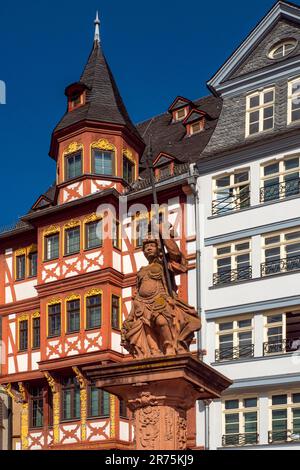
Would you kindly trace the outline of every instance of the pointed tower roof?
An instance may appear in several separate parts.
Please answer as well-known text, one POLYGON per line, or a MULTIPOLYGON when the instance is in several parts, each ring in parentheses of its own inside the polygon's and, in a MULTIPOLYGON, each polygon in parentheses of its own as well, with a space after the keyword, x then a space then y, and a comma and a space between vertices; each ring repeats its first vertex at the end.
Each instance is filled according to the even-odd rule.
POLYGON ((86 99, 85 104, 71 111, 67 111, 54 130, 54 134, 82 121, 90 121, 115 124, 124 126, 140 140, 142 140, 136 128, 132 122, 129 116, 120 94, 112 73, 104 55, 101 46, 98 11, 95 22, 95 31, 93 47, 79 82, 69 85, 64 92, 68 97, 71 90, 80 89, 86 91, 86 99))

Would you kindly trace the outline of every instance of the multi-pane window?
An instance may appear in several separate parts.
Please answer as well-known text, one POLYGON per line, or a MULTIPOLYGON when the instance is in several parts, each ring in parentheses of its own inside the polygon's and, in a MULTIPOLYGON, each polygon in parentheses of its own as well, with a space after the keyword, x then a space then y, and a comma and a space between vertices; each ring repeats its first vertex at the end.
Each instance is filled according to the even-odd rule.
POLYGON ((177 121, 182 121, 186 116, 188 111, 187 107, 183 107, 185 108, 178 109, 178 110, 174 112, 174 120, 177 121))
POLYGON ((236 320, 227 320, 217 324, 217 335, 218 347, 216 350, 216 361, 239 359, 253 356, 254 351, 252 341, 253 328, 252 327, 252 318, 244 318, 236 320))
POLYGON ((102 220, 98 220, 85 224, 85 247, 86 249, 90 249, 102 246, 103 242, 103 224, 102 220))
POLYGON ((19 323, 19 350, 22 351, 27 350, 28 348, 28 321, 27 319, 25 320, 21 320, 19 323))
POLYGON ((80 251, 80 226, 76 226, 65 230, 65 254, 68 255, 72 254, 77 253, 80 251))
POLYGON ((61 305, 59 302, 58 304, 50 305, 48 307, 48 335, 49 337, 60 336, 61 332, 61 305))
POLYGON ((108 175, 113 175, 114 173, 114 152, 109 150, 93 149, 92 154, 92 169, 93 173, 97 174, 108 175))
POLYGON ((287 158, 267 163, 262 166, 262 174, 260 194, 260 198, 261 202, 280 199, 299 194, 300 190, 300 165, 299 156, 294 156, 287 158))
POLYGON ((203 129, 203 121, 200 120, 191 124, 189 129, 190 135, 192 135, 201 132, 203 129))
POLYGON ((43 392, 43 388, 39 387, 35 387, 30 390, 30 414, 31 420, 30 426, 33 428, 43 427, 43 418, 44 414, 43 410, 44 404, 43 392))
POLYGON ((278 44, 274 47, 271 50, 268 55, 270 59, 279 59, 284 57, 288 55, 296 48, 297 44, 297 40, 293 39, 288 39, 290 40, 283 41, 278 44))
POLYGON ((64 158, 66 158, 65 162, 66 168, 66 179, 71 179, 82 175, 82 154, 83 153, 79 152, 67 156, 64 158))
POLYGON ((46 261, 58 258, 59 256, 59 233, 54 233, 56 234, 49 235, 45 237, 45 259, 46 261))
POLYGON ((250 398, 245 398, 226 400, 223 404, 223 430, 222 446, 232 446, 252 444, 258 443, 258 401, 256 397, 248 397, 250 398))
POLYGON ((213 215, 227 212, 229 211, 242 209, 250 206, 250 188, 249 169, 244 169, 235 172, 217 177, 213 180, 214 190, 212 209, 213 215))
POLYGON ((215 271, 213 277, 213 285, 224 284, 237 281, 250 279, 252 276, 252 272, 250 260, 250 250, 251 252, 250 240, 241 240, 241 241, 229 243, 230 244, 219 245, 215 247, 215 257, 214 261, 215 265, 215 271))
POLYGON ((135 167, 134 163, 127 158, 123 156, 123 177, 127 183, 131 184, 134 180, 135 172, 135 167))
POLYGON ((32 348, 35 349, 40 347, 40 317, 33 317, 32 322, 32 348))
POLYGON ((121 328, 121 324, 120 305, 120 297, 116 296, 117 295, 112 295, 111 304, 111 320, 112 328, 120 330, 119 329, 121 328))
POLYGON ((298 79, 293 80, 288 83, 288 124, 300 120, 300 78, 296 78, 298 79))
POLYGON ((86 298, 86 326, 89 330, 90 329, 96 328, 101 326, 102 301, 102 297, 100 293, 96 295, 90 296, 86 298))
POLYGON ((143 245, 143 241, 147 236, 149 228, 149 217, 148 213, 142 213, 144 214, 140 214, 135 218, 134 225, 135 228, 134 233, 135 246, 138 248, 142 246, 143 245))
POLYGON ((29 277, 33 277, 37 276, 37 252, 32 252, 30 253, 29 253, 28 257, 29 269, 28 267, 29 273, 29 277))
POLYGON ((253 135, 260 132, 268 130, 273 128, 274 124, 274 110, 275 88, 269 88, 262 91, 253 93, 246 97, 246 136, 253 135))
POLYGON ((120 222, 114 219, 112 223, 112 233, 113 247, 119 249, 120 249, 120 241, 121 243, 120 234, 120 222))
POLYGON ((89 404, 88 411, 89 417, 106 417, 110 416, 110 397, 109 393, 100 389, 93 385, 89 387, 89 404))
POLYGON ((284 329, 285 325, 283 314, 279 313, 275 313, 269 315, 265 317, 265 336, 264 351, 264 355, 272 354, 277 353, 282 353, 283 349, 283 339, 285 335, 284 329))
POLYGON ((78 332, 80 329, 80 299, 74 299, 76 300, 71 300, 67 301, 66 305, 67 317, 67 332, 69 333, 78 332))
POLYGON ((16 256, 16 280, 21 280, 25 279, 26 273, 26 255, 24 254, 25 255, 16 256))
POLYGON ((78 383, 76 379, 72 377, 73 378, 64 378, 62 382, 61 392, 62 396, 62 420, 80 419, 80 388, 78 383))
POLYGON ((279 394, 271 396, 271 417, 272 429, 269 433, 269 443, 275 442, 298 441, 300 440, 300 392, 291 393, 285 394, 279 394))
POLYGON ((263 239, 263 262, 261 265, 261 275, 264 276, 284 272, 288 272, 300 269, 300 228, 295 229, 284 232, 265 235, 263 239))

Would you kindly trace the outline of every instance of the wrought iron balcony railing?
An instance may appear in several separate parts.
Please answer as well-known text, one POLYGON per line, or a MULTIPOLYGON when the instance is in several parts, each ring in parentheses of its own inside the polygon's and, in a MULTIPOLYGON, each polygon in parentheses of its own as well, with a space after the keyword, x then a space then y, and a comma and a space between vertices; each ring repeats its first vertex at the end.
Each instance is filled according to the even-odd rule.
POLYGON ((291 196, 296 195, 300 193, 300 179, 293 179, 291 180, 266 186, 260 189, 260 202, 265 202, 274 200, 278 199, 282 199, 291 196))
MULTIPOLYGON (((181 164, 178 164, 173 167, 168 169, 164 168, 163 172, 159 173, 155 178, 155 182, 160 182, 169 178, 178 176, 189 172, 189 167, 190 167, 189 163, 185 163, 181 164)), ((151 183, 150 178, 146 178, 148 179, 143 179, 134 181, 127 190, 127 193, 136 191, 151 187, 151 183)))
POLYGON ((238 434, 227 434, 222 436, 222 446, 242 446, 246 445, 257 444, 259 441, 259 435, 258 433, 250 432, 252 433, 238 434))
POLYGON ((300 349, 300 338, 294 338, 292 339, 285 339, 273 341, 265 342, 263 344, 263 355, 281 354, 296 351, 300 349))
POLYGON ((291 442, 300 441, 300 430, 274 430, 268 432, 268 441, 269 443, 282 442, 291 442))
POLYGON ((246 358, 255 356, 254 355, 254 344, 249 344, 245 345, 242 345, 234 347, 223 348, 215 350, 215 361, 217 362, 229 360, 234 360, 246 358))
POLYGON ((284 272, 288 272, 300 269, 300 255, 296 255, 298 256, 293 256, 272 261, 268 261, 264 263, 261 263, 261 276, 265 276, 284 272))
POLYGON ((252 278, 252 266, 247 266, 245 267, 241 267, 234 270, 222 271, 223 272, 214 273, 213 276, 213 285, 225 284, 243 280, 248 280, 252 278))
POLYGON ((215 215, 225 213, 232 211, 239 210, 250 206, 250 192, 249 187, 246 187, 242 190, 241 190, 239 195, 235 196, 230 195, 221 199, 213 200, 212 203, 212 215, 215 215))

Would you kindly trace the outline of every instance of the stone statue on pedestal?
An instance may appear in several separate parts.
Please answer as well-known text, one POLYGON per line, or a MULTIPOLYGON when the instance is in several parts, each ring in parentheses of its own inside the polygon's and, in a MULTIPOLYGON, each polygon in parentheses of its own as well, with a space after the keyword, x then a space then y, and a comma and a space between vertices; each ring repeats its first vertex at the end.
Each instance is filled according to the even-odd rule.
POLYGON ((122 345, 135 358, 145 358, 153 356, 172 355, 188 352, 195 332, 201 328, 201 322, 194 308, 178 298, 175 280, 175 275, 187 272, 187 261, 179 249, 174 239, 174 233, 171 229, 169 238, 164 240, 164 244, 167 251, 167 268, 170 274, 172 289, 171 293, 167 285, 165 268, 163 264, 160 241, 150 237, 143 241, 143 252, 149 263, 147 267, 142 267, 137 274, 137 290, 133 298, 132 310, 122 326, 122 345))

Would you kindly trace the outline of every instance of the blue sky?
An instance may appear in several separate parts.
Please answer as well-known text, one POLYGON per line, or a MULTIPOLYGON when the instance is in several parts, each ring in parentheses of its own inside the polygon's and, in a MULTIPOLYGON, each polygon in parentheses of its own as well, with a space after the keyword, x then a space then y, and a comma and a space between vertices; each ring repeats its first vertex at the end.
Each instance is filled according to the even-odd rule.
POLYGON ((165 111, 176 96, 181 95, 194 99, 208 94, 206 82, 224 62, 273 4, 274 0, 253 0, 249 3, 238 0, 216 1, 190 0, 153 0, 147 2, 139 0, 88 0, 84 2, 76 0, 38 0, 6 2, 2 0, 0 14, 0 80, 5 81, 7 89, 7 105, 0 105, 1 168, 0 201, 0 227, 12 223, 27 212, 38 196, 50 186, 55 177, 55 164, 48 155, 51 133, 66 108, 64 92, 66 85, 78 80, 91 49, 93 37, 93 23, 96 9, 100 12, 102 45, 128 110, 134 122, 138 122, 165 111))

